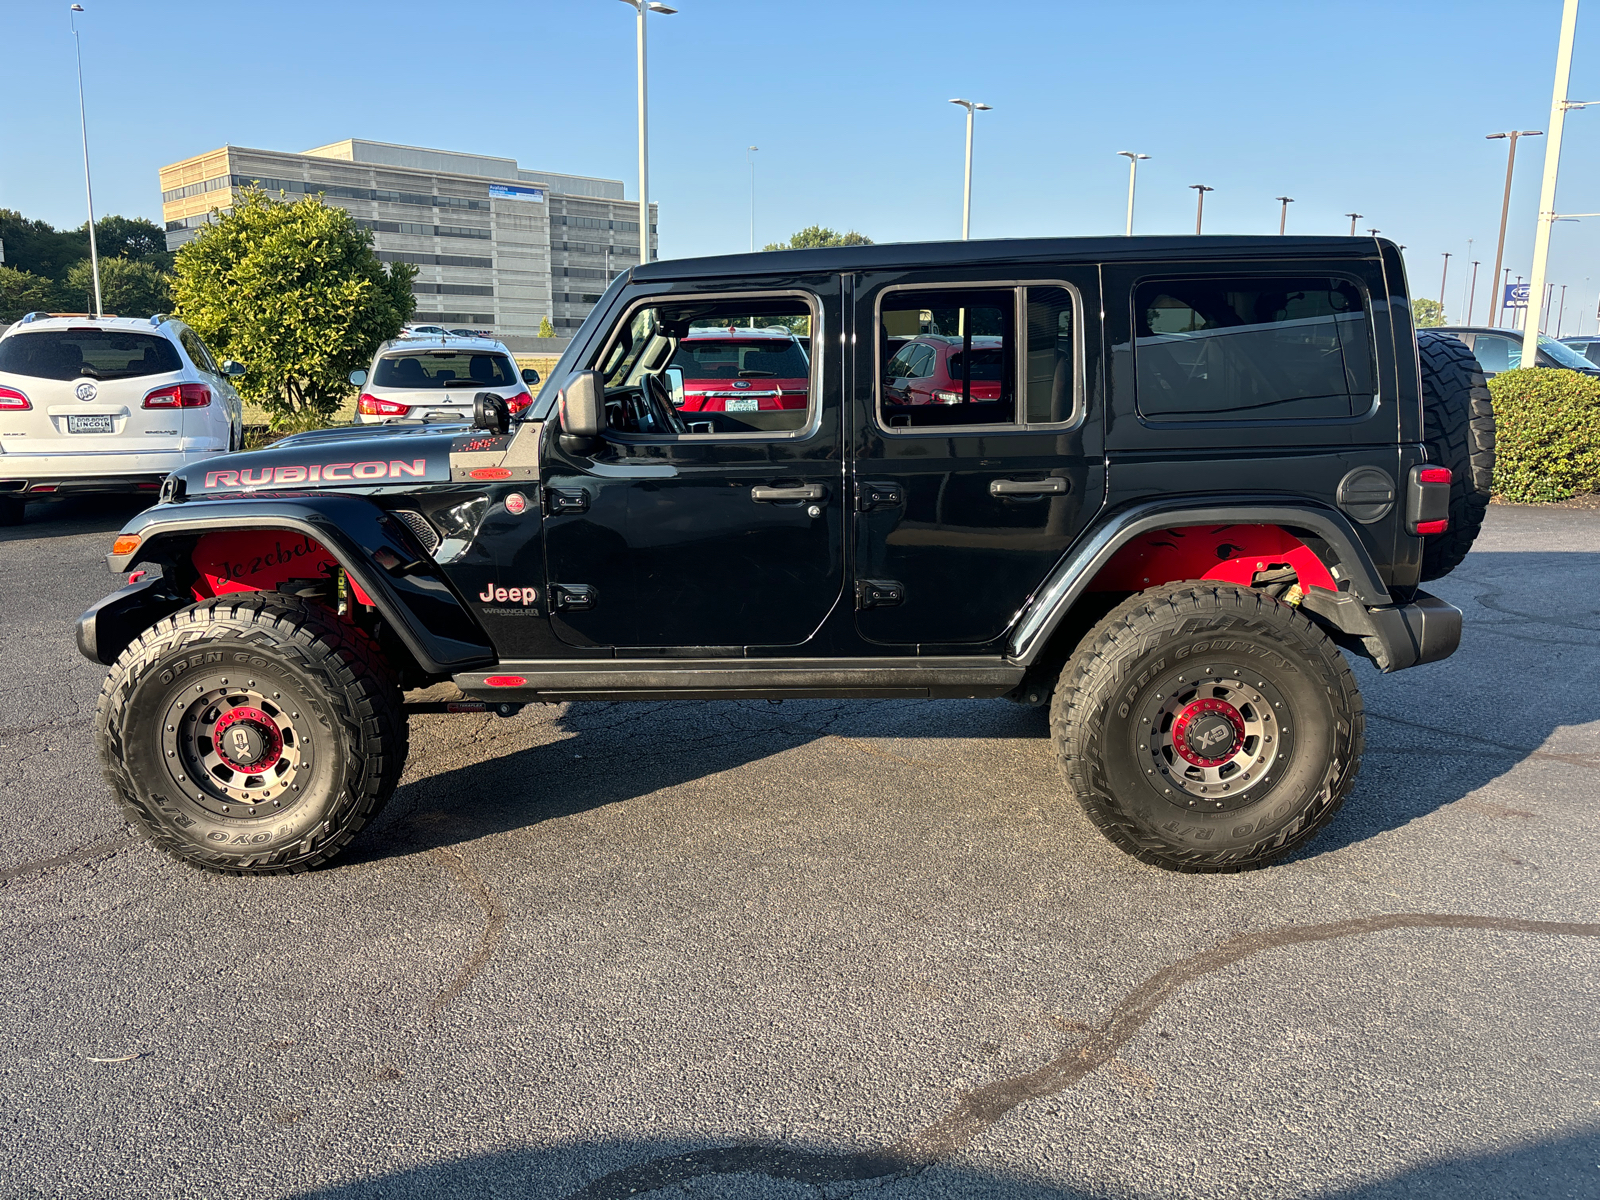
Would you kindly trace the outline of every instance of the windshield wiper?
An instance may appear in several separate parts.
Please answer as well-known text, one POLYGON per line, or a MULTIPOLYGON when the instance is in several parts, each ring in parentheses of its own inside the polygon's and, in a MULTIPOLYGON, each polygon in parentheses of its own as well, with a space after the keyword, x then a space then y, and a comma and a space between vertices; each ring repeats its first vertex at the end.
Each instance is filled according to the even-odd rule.
POLYGON ((90 364, 84 364, 79 367, 79 375, 88 377, 99 380, 104 380, 105 376, 97 369, 90 364))

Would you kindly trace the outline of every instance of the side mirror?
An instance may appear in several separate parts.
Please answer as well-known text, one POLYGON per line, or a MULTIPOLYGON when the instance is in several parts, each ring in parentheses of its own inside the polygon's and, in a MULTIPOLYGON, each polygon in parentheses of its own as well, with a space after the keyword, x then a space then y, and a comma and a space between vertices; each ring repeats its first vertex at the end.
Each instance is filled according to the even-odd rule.
POLYGON ((524 383, 531 385, 539 383, 541 378, 538 371, 532 367, 521 369, 521 377, 524 383))
POLYGON ((667 367, 663 373, 669 388, 672 402, 675 407, 681 408, 685 403, 684 388, 684 373, 681 367, 667 367))
POLYGON ((474 428, 500 434, 508 432, 510 424, 510 415, 508 405, 503 398, 490 392, 478 392, 474 399, 474 428))
POLYGON ((229 359, 225 359, 222 365, 222 374, 227 377, 236 377, 241 376, 246 373, 246 369, 244 365, 236 361, 229 359))
POLYGON ((357 387, 365 385, 368 378, 368 372, 364 370, 358 369, 350 372, 348 377, 350 382, 357 387))
POLYGON ((561 447, 573 453, 586 453, 602 429, 604 394, 604 378, 601 372, 590 370, 576 373, 569 377, 560 395, 561 447))

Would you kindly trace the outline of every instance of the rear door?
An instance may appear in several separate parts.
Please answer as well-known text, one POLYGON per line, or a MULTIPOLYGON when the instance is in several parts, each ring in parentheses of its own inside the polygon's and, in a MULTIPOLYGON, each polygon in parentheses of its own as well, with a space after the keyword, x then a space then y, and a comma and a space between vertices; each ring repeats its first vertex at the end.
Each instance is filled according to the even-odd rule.
POLYGON ((855 332, 852 374, 854 575, 857 628, 869 640, 887 644, 972 645, 996 640, 1102 503, 1104 478, 1097 400, 1103 384, 1097 317, 1101 305, 1095 267, 1072 265, 999 280, 970 270, 863 273, 855 277, 851 303, 855 332), (953 394, 930 404, 933 393, 890 372, 897 338, 923 337, 930 367, 941 355, 926 342, 942 338, 950 347, 946 361, 966 364, 936 391, 953 394))

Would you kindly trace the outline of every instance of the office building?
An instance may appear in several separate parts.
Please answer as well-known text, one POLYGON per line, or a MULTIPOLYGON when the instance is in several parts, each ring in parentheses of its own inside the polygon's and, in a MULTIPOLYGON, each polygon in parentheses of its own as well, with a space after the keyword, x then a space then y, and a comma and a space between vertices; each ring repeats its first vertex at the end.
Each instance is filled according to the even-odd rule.
MULTIPOLYGON (((559 337, 570 337, 613 277, 639 261, 638 204, 626 201, 621 181, 522 169, 516 160, 350 139, 297 154, 227 146, 160 169, 160 182, 169 250, 182 245, 217 210, 228 210, 236 190, 256 184, 289 200, 319 193, 371 230, 379 259, 416 264, 416 322, 489 329, 514 349, 529 349, 546 317, 559 337)), ((652 205, 651 258, 656 257, 655 209, 652 205)))

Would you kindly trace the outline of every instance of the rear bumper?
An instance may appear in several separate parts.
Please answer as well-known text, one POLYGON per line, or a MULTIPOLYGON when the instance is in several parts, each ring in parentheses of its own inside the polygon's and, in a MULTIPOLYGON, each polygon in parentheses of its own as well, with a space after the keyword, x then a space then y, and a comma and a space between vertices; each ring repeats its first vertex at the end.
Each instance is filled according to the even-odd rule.
POLYGON ((0 495, 24 495, 31 500, 88 492, 141 492, 158 490, 161 482, 167 475, 188 465, 214 457, 219 451, 159 451, 126 453, 46 454, 0 453, 0 495))
POLYGON ((1446 659, 1458 648, 1462 630, 1462 611, 1438 597, 1418 590, 1410 603, 1368 608, 1345 592, 1335 599, 1314 588, 1302 599, 1302 607, 1333 628, 1335 639, 1370 658, 1384 673, 1446 659))

